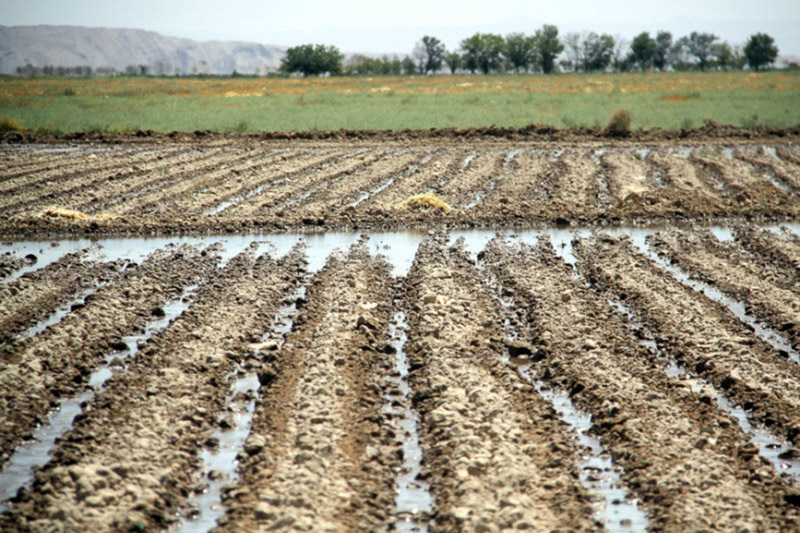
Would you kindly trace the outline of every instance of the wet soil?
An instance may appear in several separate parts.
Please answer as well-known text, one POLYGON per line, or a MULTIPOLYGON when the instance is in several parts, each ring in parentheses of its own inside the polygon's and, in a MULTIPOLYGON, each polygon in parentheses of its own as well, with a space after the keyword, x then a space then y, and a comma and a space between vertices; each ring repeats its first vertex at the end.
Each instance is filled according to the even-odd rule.
POLYGON ((547 240, 534 247, 523 244, 511 247, 498 238, 488 244, 484 259, 501 290, 522 313, 521 340, 530 343, 535 363, 531 368, 539 377, 569 392, 577 405, 593 415, 594 430, 623 471, 623 478, 634 494, 640 498, 648 512, 652 529, 676 530, 731 529, 742 527, 755 530, 792 528, 798 524, 797 515, 785 516, 785 498, 789 489, 762 459, 742 452, 752 445, 735 423, 682 384, 665 377, 651 356, 626 329, 603 295, 597 294, 572 276, 572 268, 558 257, 547 240))
POLYGON ((0 468, 71 398, 78 413, 0 515, 2 531, 203 530, 387 531, 614 530, 792 531, 800 528, 796 467, 800 452, 800 241, 795 223, 782 230, 762 223, 796 219, 800 208, 800 130, 748 131, 710 126, 688 132, 636 132, 628 139, 612 139, 595 130, 556 131, 547 128, 235 135, 192 134, 84 135, 48 139, 8 135, 0 150, 0 237, 0 366, 0 468), (191 293, 183 312, 133 349, 125 342, 165 315, 165 305, 191 293), (452 206, 451 211, 400 209, 402 199, 429 191, 452 206), (425 489, 422 511, 401 503, 409 486, 425 489), (225 446, 233 464, 223 473, 209 459, 225 446), (75 218, 42 214, 50 206, 81 211, 75 218), (192 522, 194 516, 212 504, 213 518, 192 522), (91 377, 108 365, 102 387, 91 377))
POLYGON ((587 496, 577 479, 574 445, 551 407, 537 395, 532 386, 501 361, 505 348, 501 339, 502 312, 481 281, 471 260, 458 244, 453 248, 446 248, 446 236, 438 234, 423 241, 408 277, 406 303, 408 308, 409 338, 406 348, 411 364, 410 382, 415 391, 414 403, 421 415, 421 440, 430 474, 432 492, 437 504, 433 519, 435 530, 498 531, 504 529, 565 530, 591 530, 597 528, 587 496))
POLYGON ((63 166, 45 144, 0 144, 0 206, 9 216, 0 222, 0 235, 7 238, 42 237, 70 234, 106 235, 354 230, 442 227, 530 227, 555 224, 609 224, 691 220, 704 222, 732 217, 776 221, 796 218, 800 212, 800 159, 796 136, 656 137, 647 142, 595 138, 590 142, 532 138, 497 141, 493 137, 455 141, 456 137, 378 142, 366 140, 267 140, 251 137, 136 142, 82 141, 62 146, 63 166), (409 196, 428 192, 434 192, 454 209, 403 209, 398 205, 409 196), (54 207, 85 213, 88 217, 45 215, 45 209, 54 207))
MULTIPOLYGON (((35 475, 31 492, 23 490, 13 501, 13 512, 3 517, 3 530, 46 530, 53 527, 66 529, 119 530, 163 528, 177 521, 177 513, 192 490, 203 490, 197 484, 197 472, 202 464, 198 456, 203 446, 214 446, 207 440, 225 408, 229 378, 235 365, 247 356, 249 342, 258 338, 261 328, 276 311, 282 298, 289 294, 304 272, 304 256, 299 248, 278 262, 267 255, 257 258, 252 248, 235 257, 221 270, 212 271, 216 259, 207 261, 205 270, 194 274, 206 279, 198 291, 193 306, 159 334, 127 364, 126 371, 115 375, 75 422, 73 427, 57 444, 52 453, 53 459, 35 475)), ((187 257, 192 252, 183 249, 182 254, 187 257)))

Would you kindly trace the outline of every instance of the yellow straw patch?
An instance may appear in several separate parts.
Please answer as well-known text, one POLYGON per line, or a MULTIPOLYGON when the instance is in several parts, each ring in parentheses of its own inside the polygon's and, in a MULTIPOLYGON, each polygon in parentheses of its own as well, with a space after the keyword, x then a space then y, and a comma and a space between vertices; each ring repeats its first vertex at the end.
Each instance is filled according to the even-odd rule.
POLYGON ((84 213, 80 211, 67 209, 53 206, 49 206, 43 210, 40 215, 41 217, 64 218, 76 220, 95 221, 103 221, 114 220, 120 218, 118 215, 106 214, 101 214, 93 215, 84 213))
POLYGON ((415 195, 408 198, 401 202, 397 207, 399 209, 425 209, 430 208, 439 209, 446 212, 452 209, 449 205, 440 198, 431 192, 427 192, 427 193, 415 195))

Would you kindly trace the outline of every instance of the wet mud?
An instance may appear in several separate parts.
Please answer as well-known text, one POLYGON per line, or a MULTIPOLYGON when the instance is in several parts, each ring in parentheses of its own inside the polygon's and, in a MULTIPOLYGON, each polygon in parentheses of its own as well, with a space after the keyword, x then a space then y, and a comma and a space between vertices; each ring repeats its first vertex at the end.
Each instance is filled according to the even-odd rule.
POLYGON ((568 392, 577 406, 592 414, 593 430, 622 470, 622 478, 643 504, 653 529, 686 530, 751 528, 755 530, 792 528, 798 524, 796 513, 786 516, 786 497, 795 493, 760 457, 741 452, 751 446, 750 439, 741 433, 734 422, 679 383, 667 378, 659 369, 651 354, 627 331, 607 300, 573 277, 573 268, 561 260, 546 240, 533 247, 523 244, 511 247, 498 238, 488 244, 484 257, 501 290, 522 313, 520 341, 529 343, 534 374, 568 392))
POLYGON ((370 230, 429 227, 528 227, 555 224, 599 225, 665 221, 710 221, 728 218, 781 221, 799 216, 800 165, 796 140, 789 138, 667 139, 644 143, 598 139, 590 143, 542 141, 403 142, 287 141, 247 138, 146 144, 77 144, 69 147, 63 168, 58 165, 56 156, 39 145, 0 145, 0 160, 23 157, 28 163, 0 170, 0 206, 9 216, 0 223, 0 236, 19 238, 70 234, 93 235, 313 231, 345 229, 370 230), (402 209, 399 204, 409 196, 432 192, 454 209, 402 209), (46 209, 54 207, 86 214, 80 217, 46 209))
POLYGON ((533 387, 502 362, 503 351, 501 311, 482 282, 471 260, 458 243, 452 249, 446 246, 447 236, 439 234, 427 238, 421 245, 408 277, 406 300, 409 330, 406 348, 411 366, 410 383, 414 391, 414 404, 420 413, 421 441, 435 505, 432 530, 459 530, 546 529, 591 530, 597 528, 587 494, 579 483, 575 460, 575 447, 551 406, 537 395, 533 387))

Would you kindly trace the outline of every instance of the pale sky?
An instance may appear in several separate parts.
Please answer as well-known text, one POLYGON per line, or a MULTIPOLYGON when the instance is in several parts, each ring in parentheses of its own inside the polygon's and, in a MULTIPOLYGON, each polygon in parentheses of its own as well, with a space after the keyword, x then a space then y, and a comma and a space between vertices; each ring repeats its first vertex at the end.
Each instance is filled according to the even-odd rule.
POLYGON ((240 40, 289 46, 313 42, 335 45, 346 52, 410 54, 416 41, 426 34, 439 37, 449 49, 455 49, 461 40, 478 31, 505 34, 518 31, 531 34, 544 23, 557 25, 561 33, 586 30, 616 35, 629 39, 641 31, 669 30, 676 38, 694 31, 709 31, 734 44, 743 44, 751 33, 765 32, 774 37, 782 55, 800 55, 800 0, 668 0, 663 2, 631 0, 560 0, 538 1, 508 0, 464 0, 447 2, 435 0, 345 0, 341 1, 307 0, 258 1, 248 0, 0 0, 0 25, 33 25, 40 24, 138 28, 155 31, 165 35, 197 39, 240 40))

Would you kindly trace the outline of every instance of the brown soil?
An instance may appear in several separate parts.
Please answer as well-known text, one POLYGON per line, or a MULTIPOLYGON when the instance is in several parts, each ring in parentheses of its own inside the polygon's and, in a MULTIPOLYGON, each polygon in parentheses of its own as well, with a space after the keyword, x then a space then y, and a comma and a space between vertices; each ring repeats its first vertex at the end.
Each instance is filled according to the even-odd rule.
POLYGON ((364 244, 355 246, 346 254, 332 257, 324 268, 315 276, 306 296, 308 302, 295 320, 295 327, 282 345, 269 343, 262 354, 266 362, 261 376, 262 386, 250 435, 240 469, 241 478, 227 493, 224 503, 229 512, 219 523, 218 531, 257 531, 279 529, 299 531, 389 530, 394 491, 394 471, 399 467, 399 450, 381 408, 385 391, 384 378, 393 360, 387 348, 388 325, 392 314, 392 284, 388 264, 369 255, 364 244))
MULTIPOLYGON (((224 408, 232 369, 248 354, 248 343, 258 338, 259 328, 273 316, 280 303, 302 277, 304 260, 300 249, 277 262, 266 255, 256 259, 251 250, 232 259, 223 270, 211 273, 215 259, 209 254, 205 263, 196 252, 185 248, 178 253, 194 260, 194 276, 211 275, 198 291, 195 303, 131 361, 126 371, 111 379, 104 394, 96 397, 53 451, 53 459, 36 475, 32 492, 22 492, 15 500, 13 513, 5 516, 0 524, 4 531, 44 531, 52 528, 115 531, 162 528, 177 521, 176 514, 196 485, 196 477, 202 463, 197 456, 224 408), (196 270, 205 264, 205 272, 196 270)), ((175 271, 175 257, 168 257, 175 271)))
POLYGON ((750 256, 733 244, 721 243, 707 231, 684 232, 673 231, 668 233, 657 233, 652 240, 652 245, 658 253, 693 277, 709 283, 744 304, 747 312, 761 320, 773 329, 787 335, 796 351, 800 346, 800 295, 787 287, 780 287, 784 283, 774 281, 779 274, 752 260, 750 256))
POLYGON ((799 216, 800 164, 795 136, 763 137, 659 139, 645 144, 596 138, 591 143, 561 142, 524 139, 495 143, 491 137, 466 142, 392 141, 385 142, 329 140, 325 142, 264 140, 253 137, 206 139, 195 142, 149 139, 147 143, 99 144, 84 142, 66 146, 63 167, 45 145, 0 145, 0 206, 9 216, 0 222, 0 235, 7 237, 44 237, 61 234, 115 235, 142 234, 310 231, 423 227, 527 227, 557 223, 598 224, 687 220, 706 221, 729 217, 758 220, 782 220, 799 216), (455 209, 404 209, 397 207, 407 197, 431 191, 455 209), (83 219, 42 215, 51 206, 94 215, 83 219))
POLYGON ((617 463, 624 469, 627 484, 644 503, 651 517, 651 527, 656 530, 728 530, 742 528, 753 530, 790 529, 798 525, 798 514, 785 515, 786 488, 769 465, 740 451, 752 446, 733 421, 681 385, 666 377, 654 363, 649 352, 635 341, 606 300, 572 277, 572 269, 557 256, 549 243, 511 247, 497 239, 489 244, 484 260, 498 284, 498 291, 512 299, 521 316, 523 339, 531 343, 540 362, 534 367, 540 377, 571 393, 574 402, 593 416, 595 429, 617 463))
POLYGON ((655 335, 658 342, 681 363, 704 377, 734 400, 753 412, 755 418, 796 443, 800 442, 800 366, 784 357, 776 350, 758 338, 726 308, 683 285, 646 258, 634 251, 630 241, 599 237, 586 242, 577 242, 577 248, 582 272, 591 283, 606 291, 609 297, 625 303, 655 335))
POLYGON ((0 310, 0 354, 13 349, 10 346, 16 337, 27 329, 44 320, 59 307, 63 305, 82 291, 109 282, 117 277, 122 264, 104 263, 89 260, 86 253, 71 253, 41 269, 26 273, 7 284, 0 285, 0 299, 6 303, 0 310))
POLYGON ((501 342, 501 311, 482 283, 469 257, 460 248, 445 248, 446 235, 439 235, 422 242, 409 276, 406 305, 409 309, 409 338, 407 350, 412 366, 418 368, 410 377, 415 392, 415 405, 421 414, 421 438, 437 504, 434 520, 435 530, 496 531, 508 529, 558 530, 592 530, 597 528, 585 493, 577 481, 574 446, 549 405, 536 394, 535 389, 500 360, 505 347, 501 342))

